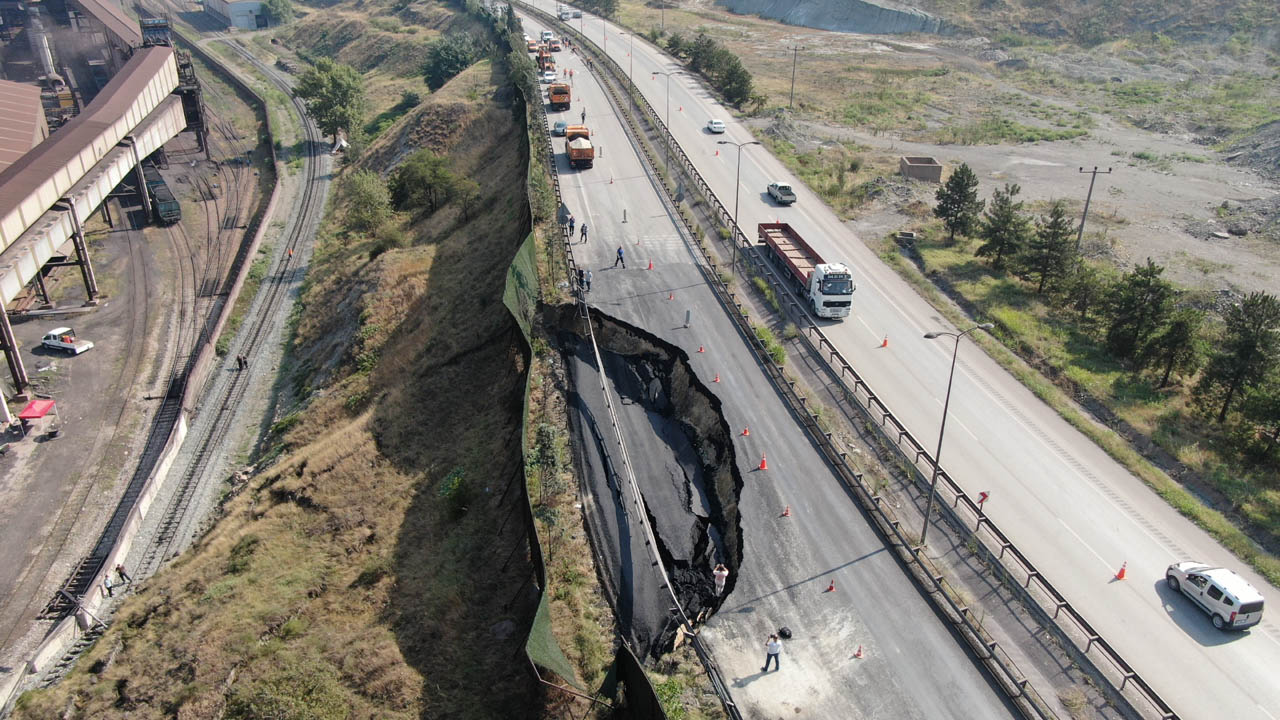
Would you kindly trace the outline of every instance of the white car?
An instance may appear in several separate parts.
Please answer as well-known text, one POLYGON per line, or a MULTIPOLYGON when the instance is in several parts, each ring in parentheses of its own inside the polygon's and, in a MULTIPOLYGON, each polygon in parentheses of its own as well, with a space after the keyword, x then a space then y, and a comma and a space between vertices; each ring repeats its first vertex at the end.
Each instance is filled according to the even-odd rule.
POLYGON ((51 349, 65 351, 75 356, 95 347, 91 341, 78 339, 74 330, 68 327, 58 327, 47 332, 42 340, 42 346, 51 349))
POLYGON ((547 84, 555 82, 558 78, 557 72, 549 70, 542 73, 541 77, 540 75, 541 82, 547 84))
POLYGON ((1193 561, 1185 561, 1168 566, 1166 574, 1166 582, 1169 588, 1183 593, 1194 602, 1211 617, 1213 624, 1219 630, 1240 629, 1254 625, 1261 621, 1264 599, 1260 592, 1234 571, 1193 561))
POLYGON ((707 124, 707 128, 709 132, 718 134, 726 132, 726 125, 722 120, 716 119, 710 119, 707 124))

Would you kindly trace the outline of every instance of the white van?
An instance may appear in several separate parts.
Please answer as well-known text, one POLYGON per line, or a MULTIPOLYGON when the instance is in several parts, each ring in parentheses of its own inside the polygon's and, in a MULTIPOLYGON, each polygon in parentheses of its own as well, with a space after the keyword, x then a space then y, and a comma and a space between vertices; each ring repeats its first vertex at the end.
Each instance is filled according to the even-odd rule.
POLYGON ((1257 624, 1261 621, 1264 599, 1260 592, 1241 576, 1229 569, 1214 567, 1194 561, 1185 561, 1169 566, 1166 575, 1166 583, 1171 589, 1180 590, 1210 615, 1214 626, 1220 630, 1241 629, 1257 624))
POLYGON ((541 32, 541 42, 545 43, 549 43, 554 37, 553 31, 549 30, 545 30, 541 32))

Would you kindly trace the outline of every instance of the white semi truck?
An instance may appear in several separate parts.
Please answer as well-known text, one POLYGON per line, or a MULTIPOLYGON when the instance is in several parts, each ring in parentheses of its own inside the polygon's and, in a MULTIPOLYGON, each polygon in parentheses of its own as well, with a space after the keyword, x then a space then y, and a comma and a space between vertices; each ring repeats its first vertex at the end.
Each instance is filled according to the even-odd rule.
POLYGON ((821 318, 842 318, 850 315, 852 295, 856 288, 849 267, 842 263, 828 263, 804 241, 802 237, 787 223, 762 223, 758 225, 759 240, 769 247, 775 262, 790 281, 800 295, 808 300, 814 313, 821 318))

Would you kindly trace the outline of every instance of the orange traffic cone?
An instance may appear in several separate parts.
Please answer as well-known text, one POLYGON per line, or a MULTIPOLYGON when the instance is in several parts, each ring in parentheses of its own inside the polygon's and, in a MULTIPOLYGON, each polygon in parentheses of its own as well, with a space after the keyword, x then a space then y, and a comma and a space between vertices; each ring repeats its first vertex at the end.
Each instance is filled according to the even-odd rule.
POLYGON ((741 434, 741 436, 750 436, 749 427, 744 427, 744 429, 741 434))
POLYGON ((697 352, 699 353, 703 353, 705 352, 704 347, 705 346, 700 345, 697 352))
POLYGON ((780 517, 791 517, 790 505, 786 505, 783 512, 782 512, 780 517))
POLYGON ((1115 580, 1124 580, 1126 577, 1127 561, 1121 564, 1123 565, 1115 576, 1115 580))
POLYGON ((652 260, 650 260, 648 264, 648 270, 652 271, 654 268, 652 260))
POLYGON ((767 455, 762 453, 762 458, 758 468, 759 470, 763 471, 768 469, 767 464, 767 455))
POLYGON ((835 586, 833 578, 830 582, 828 588, 823 592, 835 592, 835 586))
POLYGON ((862 646, 859 644, 857 649, 854 655, 854 658, 859 659, 863 658, 862 646))
POLYGON ((887 335, 885 335, 881 345, 880 347, 883 348, 887 348, 888 346, 888 339, 887 335))
POLYGON ((674 299, 673 292, 672 290, 671 292, 669 292, 668 300, 672 300, 674 299))
POLYGON ((718 383, 720 382, 720 378, 718 374, 719 373, 716 373, 713 380, 714 383, 718 383))
POLYGON ((717 150, 719 149, 715 150, 715 156, 718 157, 719 155, 719 151, 717 150))

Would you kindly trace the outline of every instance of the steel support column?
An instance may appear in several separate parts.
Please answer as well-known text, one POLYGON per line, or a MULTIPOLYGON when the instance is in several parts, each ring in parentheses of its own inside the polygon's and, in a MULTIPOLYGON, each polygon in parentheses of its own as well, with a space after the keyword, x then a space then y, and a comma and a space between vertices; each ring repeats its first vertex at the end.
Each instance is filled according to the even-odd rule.
POLYGON ((99 291, 84 240, 83 228, 74 205, 70 200, 64 199, 62 203, 67 210, 73 224, 72 238, 77 257, 77 264, 80 268, 87 295, 87 304, 96 304, 99 291))
POLYGON ((146 218, 146 224, 150 223, 153 216, 150 192, 146 185, 146 182, 142 167, 142 158, 139 154, 136 144, 132 137, 127 136, 121 143, 126 145, 130 148, 134 161, 134 172, 139 188, 139 193, 142 199, 144 211, 146 218))
POLYGON ((0 339, 14 384, 16 394, 15 399, 25 399, 27 389, 30 383, 20 356, 16 340, 12 332, 7 312, 0 308, 0 339))

